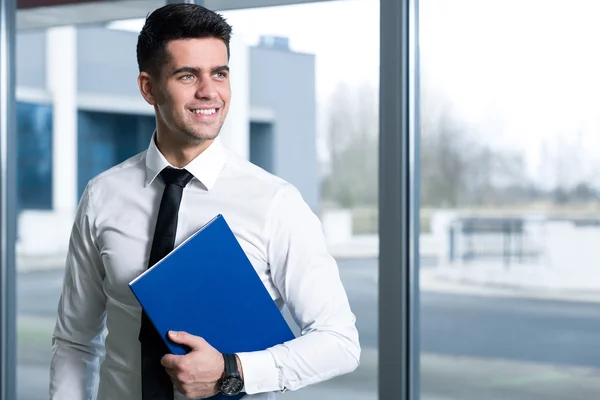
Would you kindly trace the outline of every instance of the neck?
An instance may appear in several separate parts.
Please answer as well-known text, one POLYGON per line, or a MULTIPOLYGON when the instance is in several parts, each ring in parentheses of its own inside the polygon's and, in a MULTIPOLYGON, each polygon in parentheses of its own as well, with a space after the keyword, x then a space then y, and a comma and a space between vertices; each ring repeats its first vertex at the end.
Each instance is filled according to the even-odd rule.
POLYGON ((172 140, 166 137, 168 135, 161 135, 157 129, 155 140, 156 146, 170 164, 178 168, 182 168, 189 164, 194 159, 209 147, 214 140, 203 140, 180 142, 172 140))

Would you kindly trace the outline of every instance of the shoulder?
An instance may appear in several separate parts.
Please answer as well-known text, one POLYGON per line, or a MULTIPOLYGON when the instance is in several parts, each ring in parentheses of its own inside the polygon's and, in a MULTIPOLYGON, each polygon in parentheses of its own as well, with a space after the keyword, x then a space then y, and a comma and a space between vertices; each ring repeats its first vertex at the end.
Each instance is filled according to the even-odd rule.
POLYGON ((273 218, 279 218, 282 214, 293 213, 297 212, 301 215, 305 215, 312 213, 299 190, 295 185, 276 175, 267 171, 243 158, 235 153, 228 151, 227 164, 229 171, 228 176, 233 177, 239 183, 236 187, 242 187, 245 189, 237 193, 241 193, 249 199, 253 199, 253 204, 261 204, 261 208, 268 219, 273 218), (262 199, 256 203, 255 199, 262 199))
POLYGON ((245 187, 251 187, 253 192, 267 193, 274 197, 279 195, 282 191, 293 190, 294 186, 282 178, 254 164, 231 151, 228 151, 227 162, 227 166, 236 178, 242 180, 246 183, 245 187))
POLYGON ((87 201, 95 203, 98 197, 114 194, 125 188, 138 184, 143 186, 146 174, 145 163, 145 158, 146 152, 144 151, 100 173, 88 181, 82 198, 82 202, 87 197, 87 201))

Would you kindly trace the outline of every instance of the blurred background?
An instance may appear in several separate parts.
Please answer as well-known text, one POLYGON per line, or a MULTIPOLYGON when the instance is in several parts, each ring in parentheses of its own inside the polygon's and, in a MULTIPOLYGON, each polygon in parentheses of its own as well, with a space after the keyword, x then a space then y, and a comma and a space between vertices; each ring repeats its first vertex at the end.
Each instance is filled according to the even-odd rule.
MULTIPOLYGON (((598 49, 600 2, 593 0, 419 0, 418 7, 420 64, 415 76, 420 92, 420 143, 418 169, 420 196, 420 299, 418 337, 420 349, 420 398, 427 400, 553 400, 596 399, 600 393, 600 353, 595 351, 600 324, 600 205, 600 53, 598 49)), ((231 59, 232 105, 222 136, 226 145, 254 163, 296 185, 322 222, 331 252, 335 256, 355 314, 363 348, 361 365, 354 373, 293 393, 280 394, 281 399, 377 399, 378 311, 378 122, 379 82, 379 2, 375 0, 337 0, 304 4, 221 11, 234 28, 231 59)), ((154 126, 153 111, 138 94, 135 43, 144 20, 115 16, 111 22, 36 28, 41 13, 20 21, 17 38, 18 226, 17 234, 18 400, 47 398, 51 340, 73 213, 86 182, 98 173, 147 148, 154 126)))

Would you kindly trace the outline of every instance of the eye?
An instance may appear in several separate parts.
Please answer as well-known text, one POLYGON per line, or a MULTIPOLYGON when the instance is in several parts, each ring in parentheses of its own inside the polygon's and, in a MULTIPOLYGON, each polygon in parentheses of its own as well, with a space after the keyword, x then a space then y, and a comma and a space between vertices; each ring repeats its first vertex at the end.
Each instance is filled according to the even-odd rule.
POLYGON ((214 77, 218 79, 225 79, 227 77, 227 73, 225 72, 218 72, 214 74, 214 77))
POLYGON ((188 81, 194 79, 194 75, 190 74, 186 74, 181 76, 180 77, 179 79, 184 81, 188 81))

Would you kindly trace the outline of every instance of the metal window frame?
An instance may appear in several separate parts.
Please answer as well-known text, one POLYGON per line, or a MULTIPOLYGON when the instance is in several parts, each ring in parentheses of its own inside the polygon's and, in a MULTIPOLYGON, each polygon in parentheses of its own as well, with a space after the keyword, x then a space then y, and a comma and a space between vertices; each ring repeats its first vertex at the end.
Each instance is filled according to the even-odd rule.
POLYGON ((382 400, 415 400, 419 398, 419 365, 420 349, 418 337, 419 313, 419 186, 419 106, 418 11, 418 0, 380 0, 380 23, 379 162, 379 347, 378 398, 382 400))
POLYGON ((0 400, 16 399, 16 298, 15 253, 16 219, 17 208, 16 203, 16 122, 15 75, 15 34, 16 0, 0 0, 0 400))

